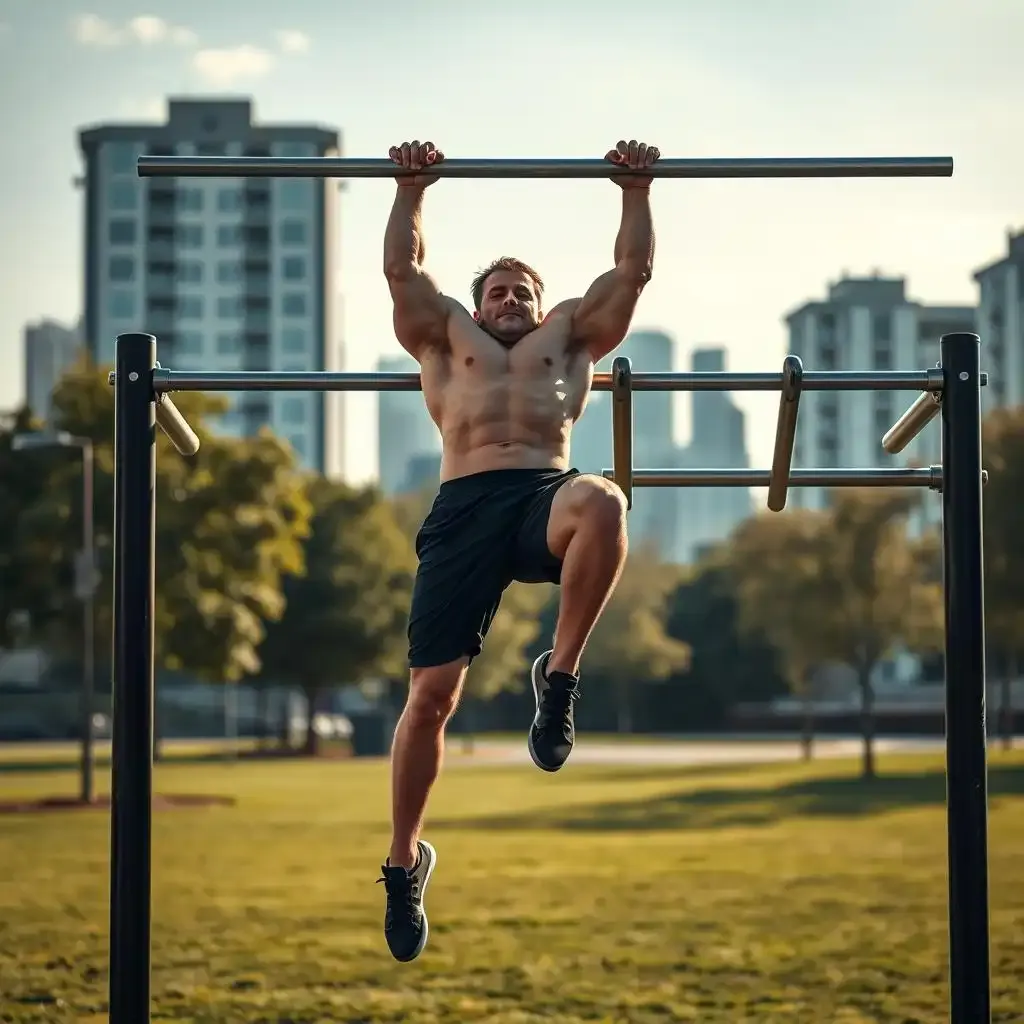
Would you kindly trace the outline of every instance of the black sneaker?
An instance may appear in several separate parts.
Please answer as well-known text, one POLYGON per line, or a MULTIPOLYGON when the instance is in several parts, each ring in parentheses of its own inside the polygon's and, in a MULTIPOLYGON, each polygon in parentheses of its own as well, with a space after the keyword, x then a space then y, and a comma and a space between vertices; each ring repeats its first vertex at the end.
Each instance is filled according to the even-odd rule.
POLYGON ((552 651, 540 655, 532 667, 531 678, 536 700, 536 713, 528 735, 528 749, 533 762, 544 771, 554 772, 560 769, 568 758, 574 743, 573 702, 579 698, 578 679, 566 673, 558 672, 546 673, 546 664, 552 651))
POLYGON ((420 955, 426 944, 428 936, 428 922, 423 903, 425 891, 437 860, 436 850, 426 841, 418 841, 419 855, 417 863, 411 871, 399 866, 382 865, 382 877, 377 881, 384 882, 387 896, 384 932, 389 949, 395 959, 401 962, 410 962, 420 955))

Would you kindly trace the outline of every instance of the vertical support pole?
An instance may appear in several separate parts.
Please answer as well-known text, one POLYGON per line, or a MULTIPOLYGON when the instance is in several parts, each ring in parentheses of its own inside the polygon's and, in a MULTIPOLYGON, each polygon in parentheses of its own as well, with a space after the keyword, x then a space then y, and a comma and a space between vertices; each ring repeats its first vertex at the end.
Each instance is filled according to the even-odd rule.
POLYGON ((946 739, 951 1024, 986 1024, 991 1020, 988 900, 987 812, 984 609, 983 597, 980 337, 971 333, 953 333, 942 336, 941 350, 944 385, 942 405, 943 507, 943 551, 945 594, 946 739))
POLYGON ((82 575, 79 581, 82 597, 83 623, 81 718, 82 737, 81 760, 81 802, 91 804, 95 798, 94 775, 94 741, 93 718, 95 698, 95 654, 94 647, 95 621, 94 604, 96 584, 96 562, 94 532, 94 452, 92 441, 82 439, 82 525, 83 539, 82 575))
POLYGON ((613 361, 612 372, 612 384, 613 470, 615 482, 623 492, 627 501, 627 509, 632 508, 633 451, 633 397, 630 359, 620 356, 613 361))
POLYGON ((151 377, 156 363, 156 338, 147 334, 121 334, 116 341, 115 422, 114 639, 110 948, 110 1024, 146 1024, 150 1021, 151 827, 154 665, 155 459, 155 398, 151 377))

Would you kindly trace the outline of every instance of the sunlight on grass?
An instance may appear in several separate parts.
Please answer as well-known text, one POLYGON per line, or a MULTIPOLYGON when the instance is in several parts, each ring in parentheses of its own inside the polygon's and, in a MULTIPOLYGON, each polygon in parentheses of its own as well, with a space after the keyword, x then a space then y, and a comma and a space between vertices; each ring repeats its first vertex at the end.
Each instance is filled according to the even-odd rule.
MULTIPOLYGON (((389 838, 388 768, 381 762, 190 764, 157 766, 158 791, 232 795, 235 807, 162 811, 154 817, 154 1017, 184 1022, 415 1024, 724 1021, 930 1023, 948 1020, 944 788, 940 757, 883 757, 883 777, 871 786, 857 781, 853 762, 726 768, 571 767, 551 778, 530 768, 460 767, 442 777, 427 832, 440 852, 430 896, 431 943, 418 963, 400 966, 389 958, 382 937, 383 887, 374 885, 389 838)), ((0 1019, 13 1023, 105 1020, 109 817, 101 810, 0 816, 0 1019)), ((993 753, 991 840, 994 1021, 1018 1020, 1024 994, 1024 756, 993 753)), ((74 774, 0 774, 0 801, 74 791, 74 774)))

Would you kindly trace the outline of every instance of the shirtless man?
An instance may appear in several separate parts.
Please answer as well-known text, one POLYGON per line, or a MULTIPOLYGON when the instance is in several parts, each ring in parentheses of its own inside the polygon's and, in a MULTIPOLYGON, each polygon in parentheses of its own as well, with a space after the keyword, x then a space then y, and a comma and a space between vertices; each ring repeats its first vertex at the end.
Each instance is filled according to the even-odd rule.
POLYGON ((560 583, 560 604, 553 647, 534 662, 531 675, 537 710, 528 735, 529 755, 539 768, 554 773, 565 763, 574 743, 573 701, 578 698, 579 666, 583 648, 621 573, 627 550, 624 496, 614 483, 569 468, 570 431, 587 404, 595 363, 618 346, 627 333, 641 291, 651 275, 655 242, 649 196, 651 177, 640 173, 660 157, 657 149, 635 141, 618 143, 605 159, 634 173, 608 175, 623 191, 622 219, 614 250, 614 267, 595 280, 583 297, 563 301, 543 315, 543 281, 533 269, 512 257, 496 260, 473 280, 474 313, 440 292, 424 269, 423 191, 438 178, 428 170, 445 159, 433 143, 413 141, 389 150, 395 164, 418 173, 401 176, 385 236, 384 269, 392 297, 397 340, 419 363, 425 403, 442 436, 441 487, 415 541, 419 563, 409 617, 411 688, 394 736, 392 755, 393 839, 382 877, 386 890, 385 937, 392 955, 402 963, 417 958, 427 942, 428 924, 422 900, 438 855, 420 836, 428 794, 440 771, 445 726, 455 709, 468 666, 480 649, 504 591, 512 581, 560 583))

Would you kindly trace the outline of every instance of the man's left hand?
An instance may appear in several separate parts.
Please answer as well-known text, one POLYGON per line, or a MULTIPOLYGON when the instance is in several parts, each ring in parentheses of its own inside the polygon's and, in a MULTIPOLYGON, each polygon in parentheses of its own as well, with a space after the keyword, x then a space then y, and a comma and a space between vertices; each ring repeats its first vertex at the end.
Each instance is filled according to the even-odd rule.
MULTIPOLYGON (((661 156, 658 148, 636 140, 625 141, 620 139, 615 148, 607 153, 605 159, 614 164, 635 171, 640 171, 653 165, 661 156)), ((612 180, 622 188, 636 187, 641 188, 648 188, 653 180, 652 176, 633 173, 626 175, 612 175, 612 180)))

